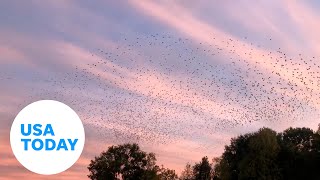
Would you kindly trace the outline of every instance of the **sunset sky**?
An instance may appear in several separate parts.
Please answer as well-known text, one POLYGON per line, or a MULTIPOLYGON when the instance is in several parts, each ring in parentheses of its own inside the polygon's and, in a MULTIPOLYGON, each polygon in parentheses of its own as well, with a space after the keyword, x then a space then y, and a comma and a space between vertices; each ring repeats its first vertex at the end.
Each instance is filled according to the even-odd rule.
MULTIPOLYGON (((68 0, 43 1, 39 0, 21 1, 4 0, 0 2, 0 158, 0 179, 86 179, 88 173, 87 166, 92 158, 113 144, 128 142, 128 137, 144 135, 138 143, 144 151, 157 153, 157 162, 180 173, 187 162, 194 163, 206 155, 210 158, 220 156, 225 145, 229 143, 230 138, 246 132, 252 132, 264 126, 280 131, 290 127, 305 126, 315 130, 318 126, 317 114, 302 115, 295 122, 291 118, 274 121, 262 120, 252 122, 244 121, 241 126, 228 126, 216 131, 206 128, 196 127, 198 132, 187 132, 194 122, 211 121, 216 123, 221 116, 239 116, 235 114, 222 115, 214 112, 224 112, 221 106, 210 100, 204 101, 205 97, 192 98, 194 108, 202 109, 203 115, 174 112, 161 120, 166 121, 174 119, 176 123, 168 122, 168 130, 161 124, 154 132, 147 132, 153 125, 152 114, 165 111, 158 97, 150 95, 157 103, 143 107, 139 103, 133 106, 123 105, 116 107, 109 101, 92 104, 105 97, 104 91, 99 90, 101 83, 119 82, 109 93, 110 99, 114 102, 124 99, 141 99, 149 93, 151 88, 158 89, 168 92, 161 97, 164 99, 169 98, 180 107, 188 106, 179 100, 187 100, 184 89, 177 89, 175 82, 184 82, 180 73, 184 70, 183 64, 175 63, 177 71, 160 80, 156 78, 168 74, 166 69, 149 63, 149 55, 157 56, 153 61, 162 61, 161 54, 166 53, 161 45, 156 44, 151 48, 147 46, 148 40, 141 38, 157 34, 170 36, 176 39, 188 39, 188 46, 195 47, 201 43, 209 43, 215 41, 216 46, 225 47, 224 53, 214 58, 198 53, 195 57, 202 57, 199 63, 209 63, 215 65, 231 63, 231 54, 222 42, 232 39, 235 43, 236 52, 253 52, 253 55, 242 54, 241 58, 253 64, 253 59, 271 51, 276 52, 279 48, 293 58, 298 58, 300 53, 305 57, 320 57, 319 41, 320 16, 319 11, 320 5, 319 1, 277 0, 267 0, 251 1, 247 0, 233 1, 202 0, 152 1, 133 0, 125 1, 102 1, 68 0), (68 104, 78 113, 85 127, 86 143, 82 155, 75 165, 63 173, 48 177, 37 175, 25 169, 15 158, 10 148, 9 135, 11 125, 18 112, 25 106, 39 99, 54 99, 68 104), (86 68, 90 73, 99 77, 84 80, 85 90, 80 87, 83 82, 64 80, 68 75, 76 72, 75 67, 84 68, 91 63, 96 63, 100 58, 98 48, 119 55, 119 59, 115 62, 106 60, 109 67, 117 68, 117 73, 96 68, 86 68), (150 115, 150 119, 140 119, 142 126, 132 126, 125 123, 123 117, 130 117, 124 113, 140 111, 140 108, 146 108, 150 115), (123 55, 118 49, 136 41, 138 36, 141 46, 132 47, 135 52, 146 54, 142 56, 123 55), (130 69, 130 59, 135 58, 136 66, 152 70, 153 74, 140 74, 130 69), (115 111, 119 111, 121 121, 113 119, 115 111), (127 97, 123 91, 133 92, 136 96, 127 97), (112 129, 120 133, 118 140, 112 129), (126 77, 120 80, 119 75, 126 77), (114 91, 117 96, 111 96, 114 91), (213 106, 216 111, 210 111, 213 106), (176 132, 179 127, 182 132, 176 132), (148 137, 155 138, 148 141, 148 137), (130 79, 136 79, 135 83, 130 79)), ((261 63, 257 68, 266 73, 277 72, 279 69, 261 63)), ((172 45, 177 55, 184 54, 183 47, 172 45)), ((169 63, 175 62, 174 55, 167 55, 169 63)), ((197 92, 198 85, 194 85, 191 89, 197 92)), ((263 61, 273 62, 275 60, 267 58, 263 61)), ((319 105, 311 104, 316 110, 319 105)), ((186 78, 194 78, 185 74, 186 78)), ((245 63, 238 66, 244 67, 245 63)), ((315 90, 316 95, 320 92, 315 90)))

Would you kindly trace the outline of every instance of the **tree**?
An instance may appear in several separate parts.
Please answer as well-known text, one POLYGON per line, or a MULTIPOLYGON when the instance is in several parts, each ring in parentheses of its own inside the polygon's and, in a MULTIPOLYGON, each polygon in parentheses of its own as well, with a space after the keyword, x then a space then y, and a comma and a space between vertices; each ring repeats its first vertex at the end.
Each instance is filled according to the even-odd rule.
POLYGON ((102 152, 99 156, 92 160, 88 167, 89 173, 88 177, 93 180, 100 180, 105 179, 116 180, 121 178, 126 180, 147 179, 157 179, 157 172, 159 168, 156 164, 156 159, 154 153, 147 153, 141 150, 137 144, 123 144, 125 145, 113 146, 109 147, 106 152, 102 152))
POLYGON ((281 167, 282 173, 284 179, 320 179, 320 175, 318 172, 318 167, 320 163, 320 141, 319 134, 314 132, 308 128, 290 128, 281 133, 278 136, 278 140, 281 146, 281 150, 278 157, 278 161, 281 167))
POLYGON ((238 165, 242 157, 246 156, 248 152, 248 139, 250 138, 251 134, 244 134, 246 135, 241 135, 236 138, 232 138, 231 140, 231 144, 229 146, 225 146, 225 150, 219 162, 215 165, 214 170, 215 176, 216 176, 220 179, 238 179, 239 172, 238 165))
POLYGON ((180 178, 180 180, 193 180, 194 178, 193 174, 193 170, 190 164, 188 162, 185 168, 182 172, 180 178))
POLYGON ((172 169, 165 168, 162 166, 158 171, 157 176, 158 180, 177 180, 178 178, 177 173, 176 175, 175 170, 170 170, 172 169))
POLYGON ((215 176, 220 179, 280 179, 280 171, 276 161, 278 153, 279 153, 280 147, 277 141, 277 134, 273 130, 266 128, 261 128, 258 132, 249 134, 242 135, 236 138, 231 139, 231 144, 225 147, 225 150, 219 162, 214 167, 215 176))
POLYGON ((231 139, 231 144, 225 147, 225 151, 220 158, 216 160, 216 164, 214 168, 215 179, 320 179, 320 173, 318 173, 318 166, 320 163, 320 135, 308 128, 290 128, 281 133, 277 133, 269 128, 261 128, 258 132, 242 135, 236 138, 231 139))
POLYGON ((208 160, 208 157, 203 157, 201 161, 202 162, 196 163, 193 167, 193 172, 195 180, 210 180, 212 177, 212 169, 211 165, 208 160))
POLYGON ((265 128, 261 128, 258 132, 253 134, 248 140, 248 154, 241 159, 238 165, 239 171, 239 179, 280 179, 280 171, 277 162, 277 157, 280 150, 280 147, 277 141, 277 133, 271 129, 265 128))
POLYGON ((215 157, 214 156, 212 165, 213 167, 213 180, 217 180, 221 179, 218 177, 221 177, 221 174, 218 173, 222 171, 221 166, 222 162, 222 158, 220 157, 215 157))

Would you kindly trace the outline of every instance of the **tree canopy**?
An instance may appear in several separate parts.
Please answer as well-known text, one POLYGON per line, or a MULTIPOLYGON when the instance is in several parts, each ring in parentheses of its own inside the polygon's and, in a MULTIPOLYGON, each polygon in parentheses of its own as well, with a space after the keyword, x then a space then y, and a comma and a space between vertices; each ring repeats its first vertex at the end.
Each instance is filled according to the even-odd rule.
POLYGON ((141 150, 137 144, 126 144, 122 145, 114 146, 109 147, 107 151, 103 152, 99 156, 92 160, 88 167, 89 173, 88 177, 93 180, 103 180, 107 179, 114 180, 122 179, 127 180, 160 180, 177 179, 177 176, 174 170, 167 169, 163 167, 159 168, 156 164, 156 159, 155 154, 151 153, 147 153, 141 150))
POLYGON ((156 159, 155 154, 143 152, 137 144, 126 144, 108 147, 108 150, 103 152, 92 160, 88 167, 90 173, 88 177, 93 180, 99 180, 106 179, 115 180, 119 179, 130 180, 206 180, 212 180, 255 179, 267 180, 271 179, 275 180, 290 179, 320 179, 320 173, 318 173, 318 166, 320 163, 320 135, 319 130, 316 132, 308 128, 288 128, 282 132, 278 133, 268 128, 261 128, 256 132, 244 134, 232 139, 229 145, 225 146, 225 150, 220 157, 213 158, 211 164, 208 157, 204 156, 201 160, 193 165, 187 163, 179 178, 175 171, 156 164, 156 159))
POLYGON ((199 180, 208 180, 212 179, 212 168, 210 163, 209 162, 208 157, 203 157, 200 163, 196 163, 193 167, 193 173, 194 179, 199 180))
POLYGON ((231 144, 225 147, 225 150, 214 169, 215 178, 220 179, 320 179, 320 174, 316 172, 317 167, 320 162, 320 150, 319 146, 320 140, 318 134, 307 128, 290 128, 281 133, 277 133, 269 128, 261 128, 258 132, 242 135, 231 140, 231 144))

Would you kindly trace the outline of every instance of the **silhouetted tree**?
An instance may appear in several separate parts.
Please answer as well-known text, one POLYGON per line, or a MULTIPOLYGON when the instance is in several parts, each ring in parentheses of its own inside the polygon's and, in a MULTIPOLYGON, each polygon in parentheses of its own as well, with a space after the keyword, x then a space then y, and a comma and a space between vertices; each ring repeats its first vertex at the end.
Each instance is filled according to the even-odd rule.
POLYGON ((196 180, 210 180, 212 177, 212 169, 211 165, 208 160, 208 157, 203 157, 201 161, 202 162, 196 163, 193 167, 193 175, 195 179, 196 180))
POLYGON ((157 179, 160 180, 176 180, 178 179, 178 175, 175 172, 175 170, 170 170, 172 169, 165 168, 162 166, 158 171, 157 175, 157 179))
POLYGON ((192 180, 194 179, 193 170, 190 164, 188 163, 187 163, 184 170, 183 170, 179 179, 182 180, 192 180))
POLYGON ((123 144, 125 145, 113 146, 109 147, 108 151, 101 153, 99 157, 95 157, 91 162, 88 167, 89 173, 88 177, 93 180, 103 180, 107 179, 114 180, 122 178, 123 179, 128 180, 147 179, 145 180, 153 179, 157 179, 157 171, 159 167, 156 164, 156 159, 154 154, 141 151, 137 144, 123 144))
POLYGON ((319 134, 314 132, 308 128, 290 128, 281 133, 278 136, 278 140, 281 147, 281 150, 278 157, 278 161, 280 165, 284 179, 320 179, 320 172, 319 174, 318 169, 320 162, 320 143, 319 134))
MULTIPOLYGON (((208 180, 212 179, 216 180, 255 179, 260 179, 264 180, 273 179, 320 179, 320 173, 318 173, 318 169, 320 162, 320 136, 318 132, 314 132, 308 128, 290 128, 278 134, 274 131, 268 128, 262 128, 256 132, 238 136, 237 138, 232 138, 230 145, 225 146, 225 150, 221 157, 212 159, 214 163, 210 164, 207 157, 203 157, 201 161, 192 166, 188 163, 181 174, 180 180, 208 180)), ((110 179, 111 180, 117 179, 132 180, 177 180, 178 177, 174 170, 167 169, 162 166, 160 167, 156 165, 156 158, 154 154, 141 151, 137 144, 126 144, 122 145, 109 147, 107 151, 101 153, 99 157, 95 157, 88 166, 90 173, 88 177, 94 180, 110 179)))
POLYGON ((261 128, 258 132, 250 134, 243 135, 231 140, 231 145, 225 147, 225 152, 224 152, 220 161, 215 167, 215 175, 222 179, 280 179, 280 171, 276 161, 277 157, 280 147, 277 141, 277 137, 275 132, 270 129, 266 128, 261 128))
POLYGON ((280 150, 280 147, 277 141, 276 132, 270 129, 266 128, 261 128, 258 132, 253 134, 248 140, 248 154, 242 158, 239 164, 239 179, 280 179, 280 172, 279 168, 277 164, 277 156, 280 150))
POLYGON ((290 128, 279 134, 267 128, 261 128, 258 132, 242 135, 236 138, 231 139, 231 144, 225 147, 225 151, 218 160, 214 168, 215 179, 320 179, 320 173, 318 173, 318 167, 320 163, 320 135, 307 128, 290 128))

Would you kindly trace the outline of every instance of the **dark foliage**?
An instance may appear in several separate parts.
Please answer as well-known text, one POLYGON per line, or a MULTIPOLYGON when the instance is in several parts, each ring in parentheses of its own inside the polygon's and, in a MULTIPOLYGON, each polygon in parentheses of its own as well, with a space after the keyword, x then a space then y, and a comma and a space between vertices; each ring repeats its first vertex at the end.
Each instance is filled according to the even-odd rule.
POLYGON ((95 157, 91 162, 88 167, 89 173, 88 177, 93 180, 116 180, 120 179, 129 180, 172 180, 177 179, 177 175, 176 175, 174 170, 167 169, 163 167, 159 168, 156 164, 156 156, 152 153, 147 153, 141 150, 137 144, 125 144, 123 145, 115 146, 111 146, 106 152, 102 152, 99 157, 95 157))
MULTIPOLYGON (((290 128, 280 133, 278 133, 268 128, 263 128, 256 132, 241 135, 236 138, 232 138, 230 145, 225 146, 225 150, 221 157, 214 158, 212 163, 210 163, 207 156, 203 157, 201 161, 193 165, 187 164, 179 179, 184 180, 236 180, 240 179, 251 180, 259 179, 263 180, 302 179, 308 179, 313 180, 320 179, 320 173, 318 173, 318 169, 320 162, 320 135, 308 128, 290 128)), ((137 144, 125 144, 117 146, 111 146, 106 152, 102 152, 99 157, 95 157, 88 167, 90 173, 88 177, 93 180, 99 180, 106 179, 115 180, 119 179, 130 180, 177 180, 178 177, 174 170, 167 169, 162 166, 160 167, 156 165, 156 156, 152 153, 147 153, 141 150, 137 144)))
POLYGON ((262 128, 257 132, 240 136, 231 140, 231 144, 225 147, 225 150, 222 156, 216 164, 214 170, 216 180, 217 179, 320 179, 320 175, 317 171, 317 168, 320 163, 320 138, 318 134, 307 128, 290 128, 279 134, 272 130, 267 128, 262 128))

